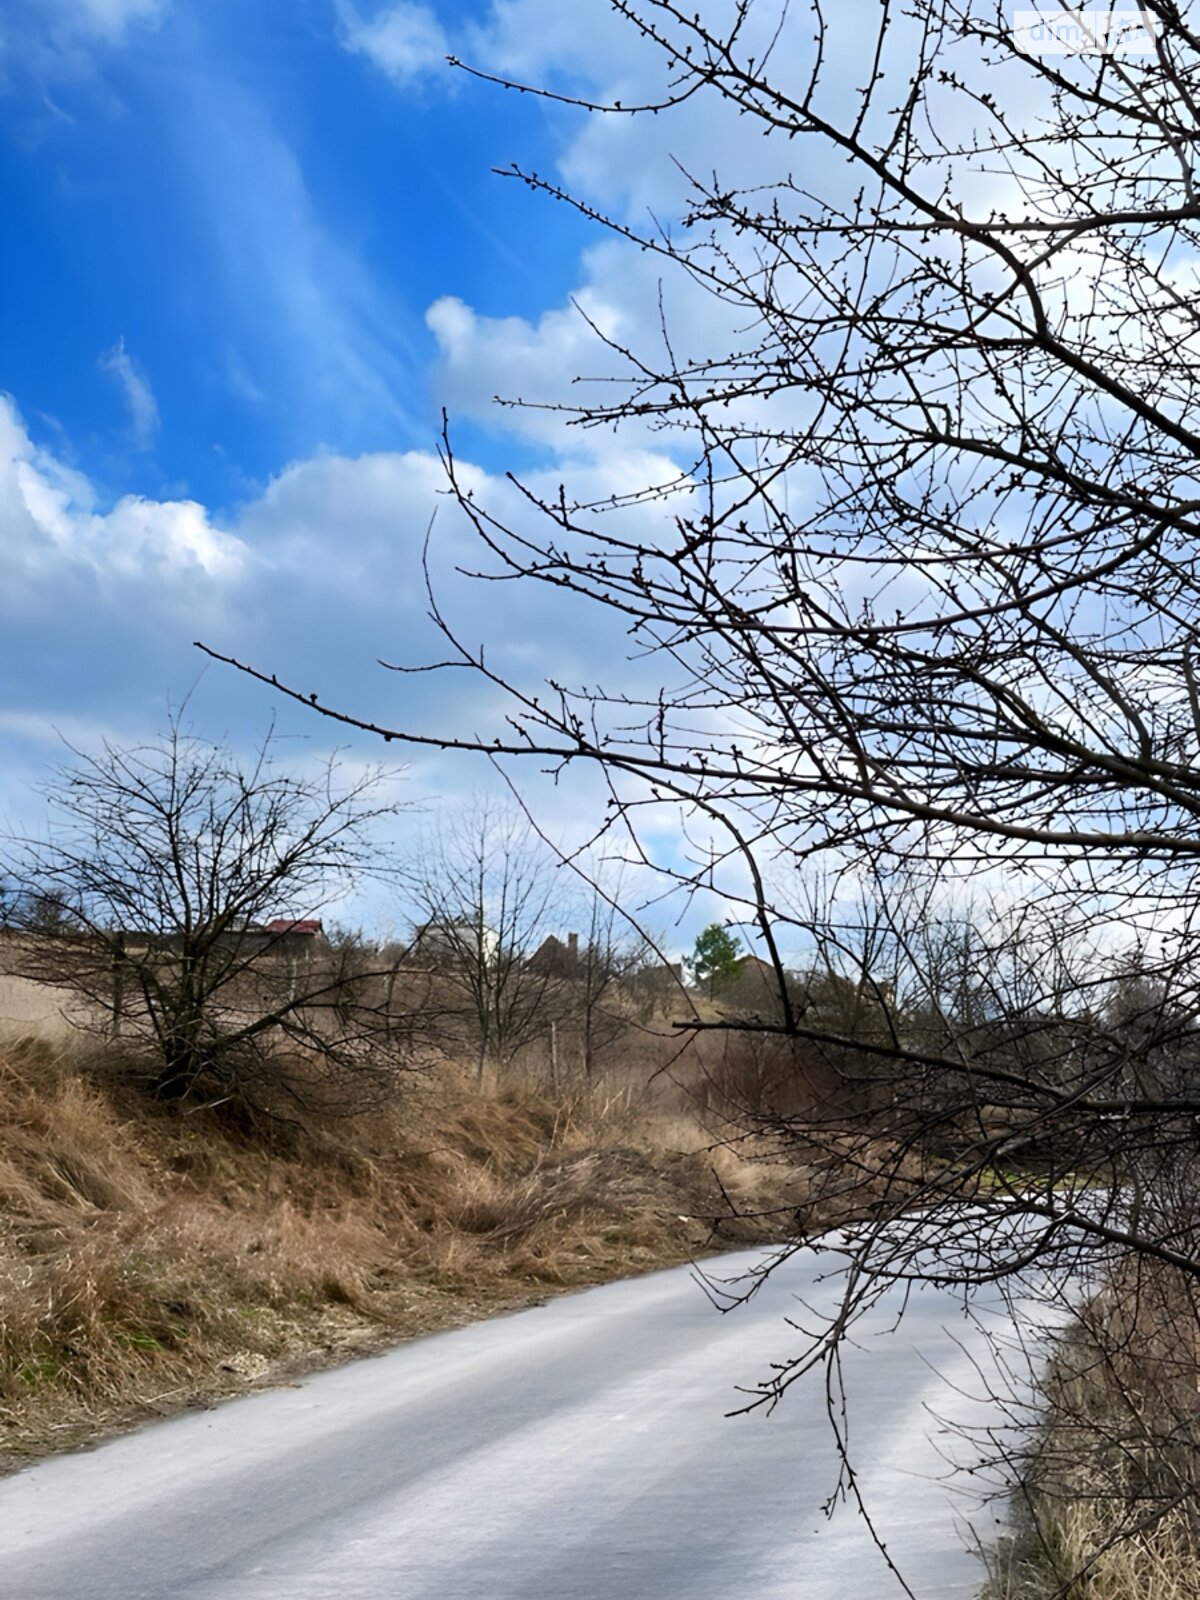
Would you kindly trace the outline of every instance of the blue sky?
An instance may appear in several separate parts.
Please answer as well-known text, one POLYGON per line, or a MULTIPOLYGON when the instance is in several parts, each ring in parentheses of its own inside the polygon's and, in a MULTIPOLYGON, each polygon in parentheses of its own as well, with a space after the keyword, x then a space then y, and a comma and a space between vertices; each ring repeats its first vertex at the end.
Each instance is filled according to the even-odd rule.
MULTIPOLYGON (((488 731, 503 708, 462 676, 443 686, 381 673, 377 657, 417 662, 439 653, 422 594, 419 549, 437 506, 440 591, 467 639, 487 641, 494 661, 527 677, 593 680, 624 653, 619 633, 546 600, 462 583, 452 572, 468 545, 446 497, 435 444, 443 405, 472 480, 502 508, 515 502, 502 474, 512 466, 555 484, 564 474, 598 493, 639 485, 670 468, 654 438, 569 435, 542 414, 497 413, 495 393, 563 400, 577 375, 612 370, 575 306, 631 344, 656 336, 660 267, 490 168, 514 162, 548 173, 619 217, 677 216, 684 202, 674 154, 759 176, 761 145, 696 105, 651 124, 592 118, 492 87, 445 67, 447 50, 514 77, 629 98, 659 81, 660 65, 599 0, 25 0, 0 5, 0 182, 8 228, 0 281, 0 532, 7 576, 0 593, 0 807, 11 829, 37 821, 34 787, 67 738, 80 745, 145 737, 198 678, 197 636, 369 717, 418 730, 488 731)), ((335 742, 334 731, 232 673, 209 668, 189 704, 202 732, 247 743, 271 718, 314 758, 335 742)), ((430 807, 496 782, 485 765, 420 756, 409 765, 405 792, 430 807)), ((589 821, 595 794, 582 782, 540 793, 547 827, 565 839, 589 821)), ((680 336, 711 335, 713 309, 671 285, 680 336)), ((674 851, 678 823, 667 812, 646 819, 663 852, 674 851)), ((686 914, 685 937, 722 906, 704 897, 686 914)), ((381 753, 360 740, 352 760, 381 753)))

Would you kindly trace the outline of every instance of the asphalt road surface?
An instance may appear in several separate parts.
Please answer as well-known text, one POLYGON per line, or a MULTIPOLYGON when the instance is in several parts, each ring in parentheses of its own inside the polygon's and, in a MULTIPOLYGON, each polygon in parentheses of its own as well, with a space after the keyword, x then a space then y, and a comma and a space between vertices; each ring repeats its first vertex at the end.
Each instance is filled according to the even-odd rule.
MULTIPOLYGON (((154 1425, 88 1452, 49 1461, 0 1483, 0 1596, 7 1600, 538 1600, 881 1600, 903 1593, 852 1504, 821 1512, 837 1471, 821 1376, 794 1386, 775 1412, 729 1417, 740 1384, 753 1386, 800 1342, 787 1317, 803 1322, 836 1296, 809 1250, 790 1261, 749 1304, 722 1315, 685 1268, 598 1288, 500 1319, 420 1340, 304 1382, 154 1425)), ((963 1537, 968 1514, 985 1536, 993 1530, 996 1507, 975 1511, 948 1489, 937 1415, 978 1421, 982 1404, 960 1391, 977 1391, 981 1341, 951 1296, 923 1289, 893 1332, 894 1304, 879 1307, 846 1354, 850 1441, 875 1527, 918 1600, 971 1600, 984 1574, 963 1537)), ((708 1269, 729 1277, 758 1256, 724 1257, 708 1269)))

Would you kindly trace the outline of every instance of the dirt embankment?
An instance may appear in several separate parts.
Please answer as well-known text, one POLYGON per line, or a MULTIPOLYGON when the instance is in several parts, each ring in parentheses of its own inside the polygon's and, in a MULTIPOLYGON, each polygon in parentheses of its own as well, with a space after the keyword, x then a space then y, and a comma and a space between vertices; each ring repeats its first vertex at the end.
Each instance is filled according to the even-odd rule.
POLYGON ((550 1094, 514 1084, 481 1091, 449 1072, 384 1114, 270 1134, 231 1127, 216 1111, 170 1112, 147 1102, 123 1077, 119 1060, 74 1055, 57 1043, 28 1040, 0 1051, 0 1470, 153 1416, 259 1386, 423 1332, 454 1326, 561 1291, 686 1260, 731 1245, 790 1235, 808 1194, 804 1176, 769 1152, 752 1151, 657 1099, 628 1090, 550 1094))

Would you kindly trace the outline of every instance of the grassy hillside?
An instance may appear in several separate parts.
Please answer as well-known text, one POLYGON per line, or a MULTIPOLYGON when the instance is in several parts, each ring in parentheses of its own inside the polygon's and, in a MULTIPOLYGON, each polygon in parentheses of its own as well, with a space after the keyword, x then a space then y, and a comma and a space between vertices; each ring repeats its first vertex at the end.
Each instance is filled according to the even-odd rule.
POLYGON ((0 1463, 10 1467, 46 1450, 72 1446, 105 1430, 267 1382, 404 1337, 465 1322, 557 1291, 688 1259, 695 1254, 789 1231, 807 1197, 802 1176, 776 1159, 721 1140, 719 1125, 706 1130, 679 1104, 629 1088, 554 1094, 518 1083, 480 1091, 449 1070, 382 1115, 269 1132, 231 1125, 219 1108, 182 1113, 155 1106, 131 1083, 120 1058, 31 1039, 0 1048, 0 1463))

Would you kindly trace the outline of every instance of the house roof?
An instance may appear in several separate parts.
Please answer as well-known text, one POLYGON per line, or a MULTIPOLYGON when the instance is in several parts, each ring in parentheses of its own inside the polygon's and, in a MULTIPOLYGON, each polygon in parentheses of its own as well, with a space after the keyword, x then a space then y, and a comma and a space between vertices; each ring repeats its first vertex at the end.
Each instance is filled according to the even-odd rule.
POLYGON ((553 934, 549 934, 529 958, 526 965, 529 970, 552 972, 557 970, 568 971, 575 969, 578 962, 578 941, 576 935, 570 935, 567 943, 553 934))
POLYGON ((749 953, 739 958, 737 964, 740 971, 744 973, 756 971, 775 976, 775 968, 773 964, 753 953, 749 953))
POLYGON ((308 936, 314 936, 322 932, 322 922, 318 919, 291 919, 277 918, 268 922, 265 926, 267 932, 273 934, 296 934, 308 936))

